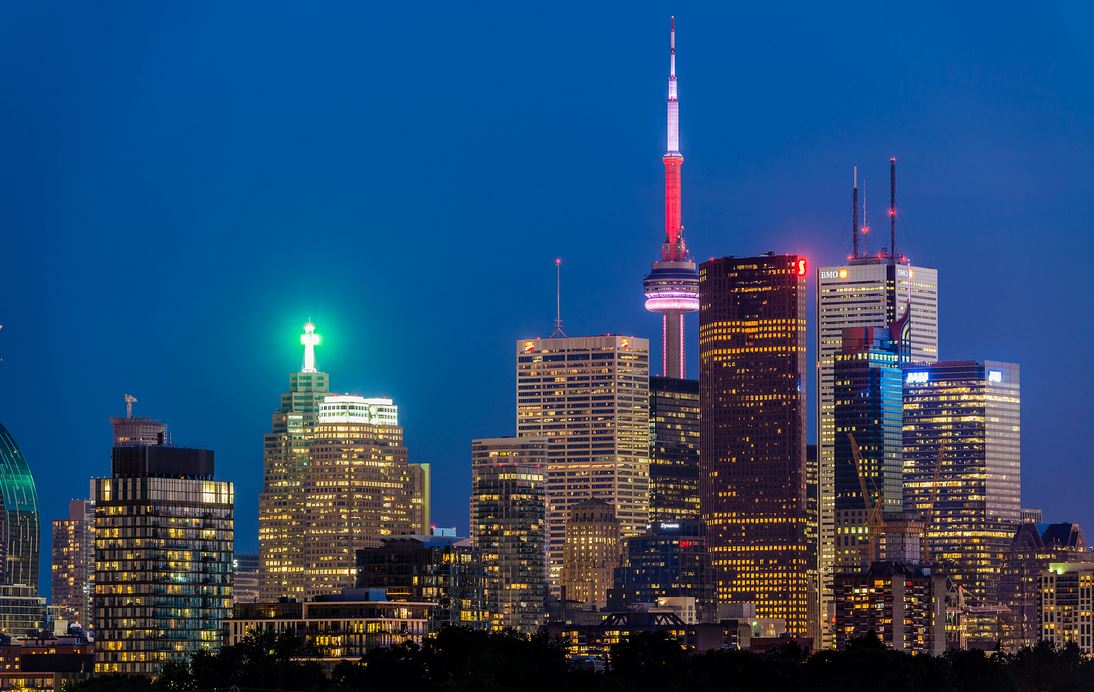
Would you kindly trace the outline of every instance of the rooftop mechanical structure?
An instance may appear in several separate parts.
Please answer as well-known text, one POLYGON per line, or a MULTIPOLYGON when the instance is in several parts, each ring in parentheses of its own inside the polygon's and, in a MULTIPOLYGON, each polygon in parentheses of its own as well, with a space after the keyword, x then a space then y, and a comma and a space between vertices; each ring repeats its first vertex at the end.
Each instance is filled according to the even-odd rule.
POLYGON ((662 158, 665 168, 665 212, 666 232, 660 260, 653 262, 651 272, 644 278, 645 309, 662 315, 662 375, 666 377, 685 378, 684 314, 699 310, 699 276, 695 262, 690 258, 685 245, 681 220, 681 168, 684 159, 679 150, 679 113, 675 67, 675 26, 673 17, 670 32, 670 73, 668 85, 667 124, 667 149, 662 158))

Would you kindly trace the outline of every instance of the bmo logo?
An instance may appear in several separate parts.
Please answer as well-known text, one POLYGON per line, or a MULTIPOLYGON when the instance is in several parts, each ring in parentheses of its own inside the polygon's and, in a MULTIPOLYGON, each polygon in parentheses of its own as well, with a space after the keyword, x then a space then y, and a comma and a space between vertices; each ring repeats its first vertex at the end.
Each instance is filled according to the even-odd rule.
POLYGON ((835 279, 839 278, 839 270, 826 270, 820 272, 820 279, 835 279))

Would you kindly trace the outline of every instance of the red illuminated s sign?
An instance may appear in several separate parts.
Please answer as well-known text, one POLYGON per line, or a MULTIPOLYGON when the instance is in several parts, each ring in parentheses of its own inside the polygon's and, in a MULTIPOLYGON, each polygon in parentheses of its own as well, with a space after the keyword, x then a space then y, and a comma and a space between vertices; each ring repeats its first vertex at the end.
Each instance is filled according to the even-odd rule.
POLYGON ((797 276, 805 276, 807 271, 806 264, 806 259, 800 258, 796 260, 794 265, 796 272, 797 276))

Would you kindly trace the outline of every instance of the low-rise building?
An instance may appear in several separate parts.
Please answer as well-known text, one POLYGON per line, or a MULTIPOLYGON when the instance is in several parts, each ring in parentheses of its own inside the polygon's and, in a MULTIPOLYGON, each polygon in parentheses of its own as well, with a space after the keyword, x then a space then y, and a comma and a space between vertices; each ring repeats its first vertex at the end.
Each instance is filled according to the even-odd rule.
POLYGON ((571 659, 600 668, 608 663, 611 647, 640 632, 662 632, 681 641, 683 645, 693 650, 698 650, 699 640, 698 625, 685 623, 677 614, 669 612, 653 612, 646 610, 605 613, 593 621, 548 624, 549 635, 561 641, 571 659))
POLYGON ((94 669, 94 645, 82 634, 74 633, 66 636, 23 639, 0 638, 0 690, 19 690, 23 692, 59 692, 67 685, 86 678, 94 669))
POLYGON ((331 669, 339 661, 357 661, 369 650, 388 647, 408 641, 420 644, 430 631, 430 613, 437 606, 433 603, 388 601, 379 590, 346 589, 339 594, 319 596, 310 601, 300 602, 290 600, 275 602, 235 604, 233 618, 226 621, 227 644, 236 644, 253 632, 293 633, 308 639, 318 648, 321 662, 331 669))

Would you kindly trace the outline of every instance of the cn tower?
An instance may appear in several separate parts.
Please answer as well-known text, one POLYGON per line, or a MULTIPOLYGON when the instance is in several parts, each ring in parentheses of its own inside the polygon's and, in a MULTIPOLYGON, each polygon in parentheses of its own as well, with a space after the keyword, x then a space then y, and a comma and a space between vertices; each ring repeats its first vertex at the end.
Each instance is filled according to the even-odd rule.
POLYGON ((699 310, 699 275, 694 261, 689 257, 684 240, 681 219, 681 169, 683 157, 679 150, 679 109, 675 68, 675 23, 673 17, 670 32, 670 72, 668 84, 667 123, 667 149, 662 158, 665 168, 665 240, 661 247, 661 259, 652 263, 651 272, 644 278, 645 309, 662 315, 662 376, 685 379, 684 314, 699 310))

